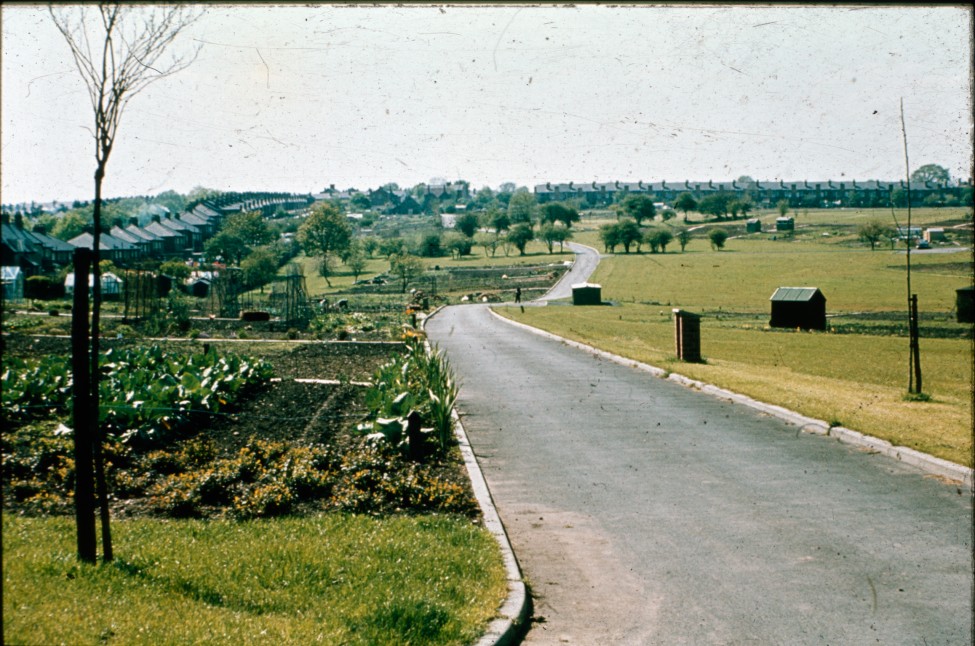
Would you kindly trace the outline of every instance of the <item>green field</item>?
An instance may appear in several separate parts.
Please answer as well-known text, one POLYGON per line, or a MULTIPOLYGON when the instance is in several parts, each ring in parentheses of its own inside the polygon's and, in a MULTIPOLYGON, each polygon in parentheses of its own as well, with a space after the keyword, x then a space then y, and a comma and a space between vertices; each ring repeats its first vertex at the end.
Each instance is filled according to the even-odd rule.
POLYGON ((133 519, 113 521, 113 535, 117 558, 110 564, 84 565, 76 559, 73 519, 65 517, 29 518, 3 514, 3 642, 10 644, 457 644, 472 644, 483 632, 506 594, 506 577, 493 536, 467 519, 436 516, 376 518, 338 514, 246 522, 187 520, 133 519))
MULTIPOLYGON (((505 315, 555 333, 809 415, 969 466, 972 462, 972 326, 955 322, 955 290, 972 284, 972 251, 960 245, 971 240, 970 233, 941 248, 947 253, 912 253, 912 292, 918 294, 924 391, 931 401, 908 401, 908 338, 891 333, 907 328, 906 256, 902 248, 878 247, 875 252, 856 240, 854 221, 883 216, 884 211, 815 211, 799 217, 796 235, 785 238, 766 233, 731 237, 722 251, 713 251, 703 238, 693 239, 683 254, 675 244, 665 253, 619 253, 603 260, 591 281, 602 285, 602 298, 618 307, 501 309, 505 315), (769 330, 770 296, 778 286, 816 286, 826 295, 830 333, 769 330), (672 309, 679 308, 702 314, 702 364, 679 363, 674 356, 672 309)), ((964 222, 963 214, 936 209, 916 210, 914 222, 941 223, 964 222)), ((597 220, 585 221, 577 239, 600 249, 597 220)), ((743 221, 708 225, 742 228, 743 221)))

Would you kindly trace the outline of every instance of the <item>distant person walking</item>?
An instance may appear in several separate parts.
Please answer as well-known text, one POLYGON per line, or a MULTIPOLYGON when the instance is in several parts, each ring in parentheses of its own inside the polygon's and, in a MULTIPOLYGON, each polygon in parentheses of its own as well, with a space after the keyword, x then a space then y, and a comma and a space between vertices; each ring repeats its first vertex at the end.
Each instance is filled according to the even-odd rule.
POLYGON ((520 303, 521 301, 521 288, 517 287, 515 291, 515 303, 520 303))

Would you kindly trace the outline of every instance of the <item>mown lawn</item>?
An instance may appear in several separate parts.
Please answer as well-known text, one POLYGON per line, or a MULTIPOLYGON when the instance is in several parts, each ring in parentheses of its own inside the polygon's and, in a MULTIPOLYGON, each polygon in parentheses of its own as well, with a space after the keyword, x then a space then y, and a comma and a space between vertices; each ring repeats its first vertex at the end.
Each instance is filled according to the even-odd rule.
POLYGON ((825 334, 722 327, 719 321, 702 319, 701 342, 704 365, 676 361, 669 308, 627 303, 619 307, 583 307, 505 308, 498 310, 506 316, 597 347, 821 419, 968 466, 972 466, 972 342, 954 339, 921 339, 924 390, 932 399, 926 402, 906 400, 908 373, 908 339, 900 337, 825 334))
POLYGON ((116 560, 110 564, 84 565, 77 562, 73 519, 65 517, 29 518, 3 513, 3 642, 9 644, 378 644, 470 644, 481 635, 506 594, 506 579, 496 543, 488 532, 464 517, 430 516, 377 518, 342 514, 255 521, 128 519, 112 523, 116 560))

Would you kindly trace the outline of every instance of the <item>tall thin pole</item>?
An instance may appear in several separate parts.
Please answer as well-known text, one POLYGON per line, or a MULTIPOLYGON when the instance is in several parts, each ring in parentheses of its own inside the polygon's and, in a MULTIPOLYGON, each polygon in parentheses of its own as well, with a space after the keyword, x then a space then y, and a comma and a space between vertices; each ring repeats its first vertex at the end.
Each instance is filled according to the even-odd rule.
POLYGON ((907 280, 907 300, 909 323, 909 393, 920 393, 921 381, 920 359, 919 355, 916 296, 912 294, 911 281, 912 211, 911 203, 910 174, 906 128, 904 115, 903 98, 900 99, 900 112, 904 150, 906 181, 907 207, 907 245, 906 258, 907 280), (915 385, 915 374, 917 381, 915 385))

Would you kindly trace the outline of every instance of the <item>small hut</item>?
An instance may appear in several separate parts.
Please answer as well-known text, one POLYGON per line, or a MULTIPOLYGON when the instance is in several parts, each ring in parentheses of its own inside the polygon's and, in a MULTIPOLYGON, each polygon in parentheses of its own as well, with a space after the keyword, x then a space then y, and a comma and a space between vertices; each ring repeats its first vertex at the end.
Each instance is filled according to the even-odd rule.
POLYGON ((762 225, 760 220, 756 218, 751 219, 747 220, 746 225, 746 233, 758 233, 762 231, 762 225))
POLYGON ((770 298, 771 304, 771 319, 769 325, 773 327, 786 328, 796 328, 808 330, 826 330, 826 299, 819 289, 814 287, 779 287, 770 298))
POLYGON ((975 323, 975 301, 972 296, 975 296, 975 287, 970 286, 962 288, 956 290, 956 298, 957 322, 962 323, 975 323))
POLYGON ((572 284, 573 305, 601 305, 601 286, 597 284, 586 283, 572 284))
POLYGON ((785 231, 794 231, 795 229, 794 219, 791 217, 780 217, 776 219, 776 230, 780 232, 785 231))

